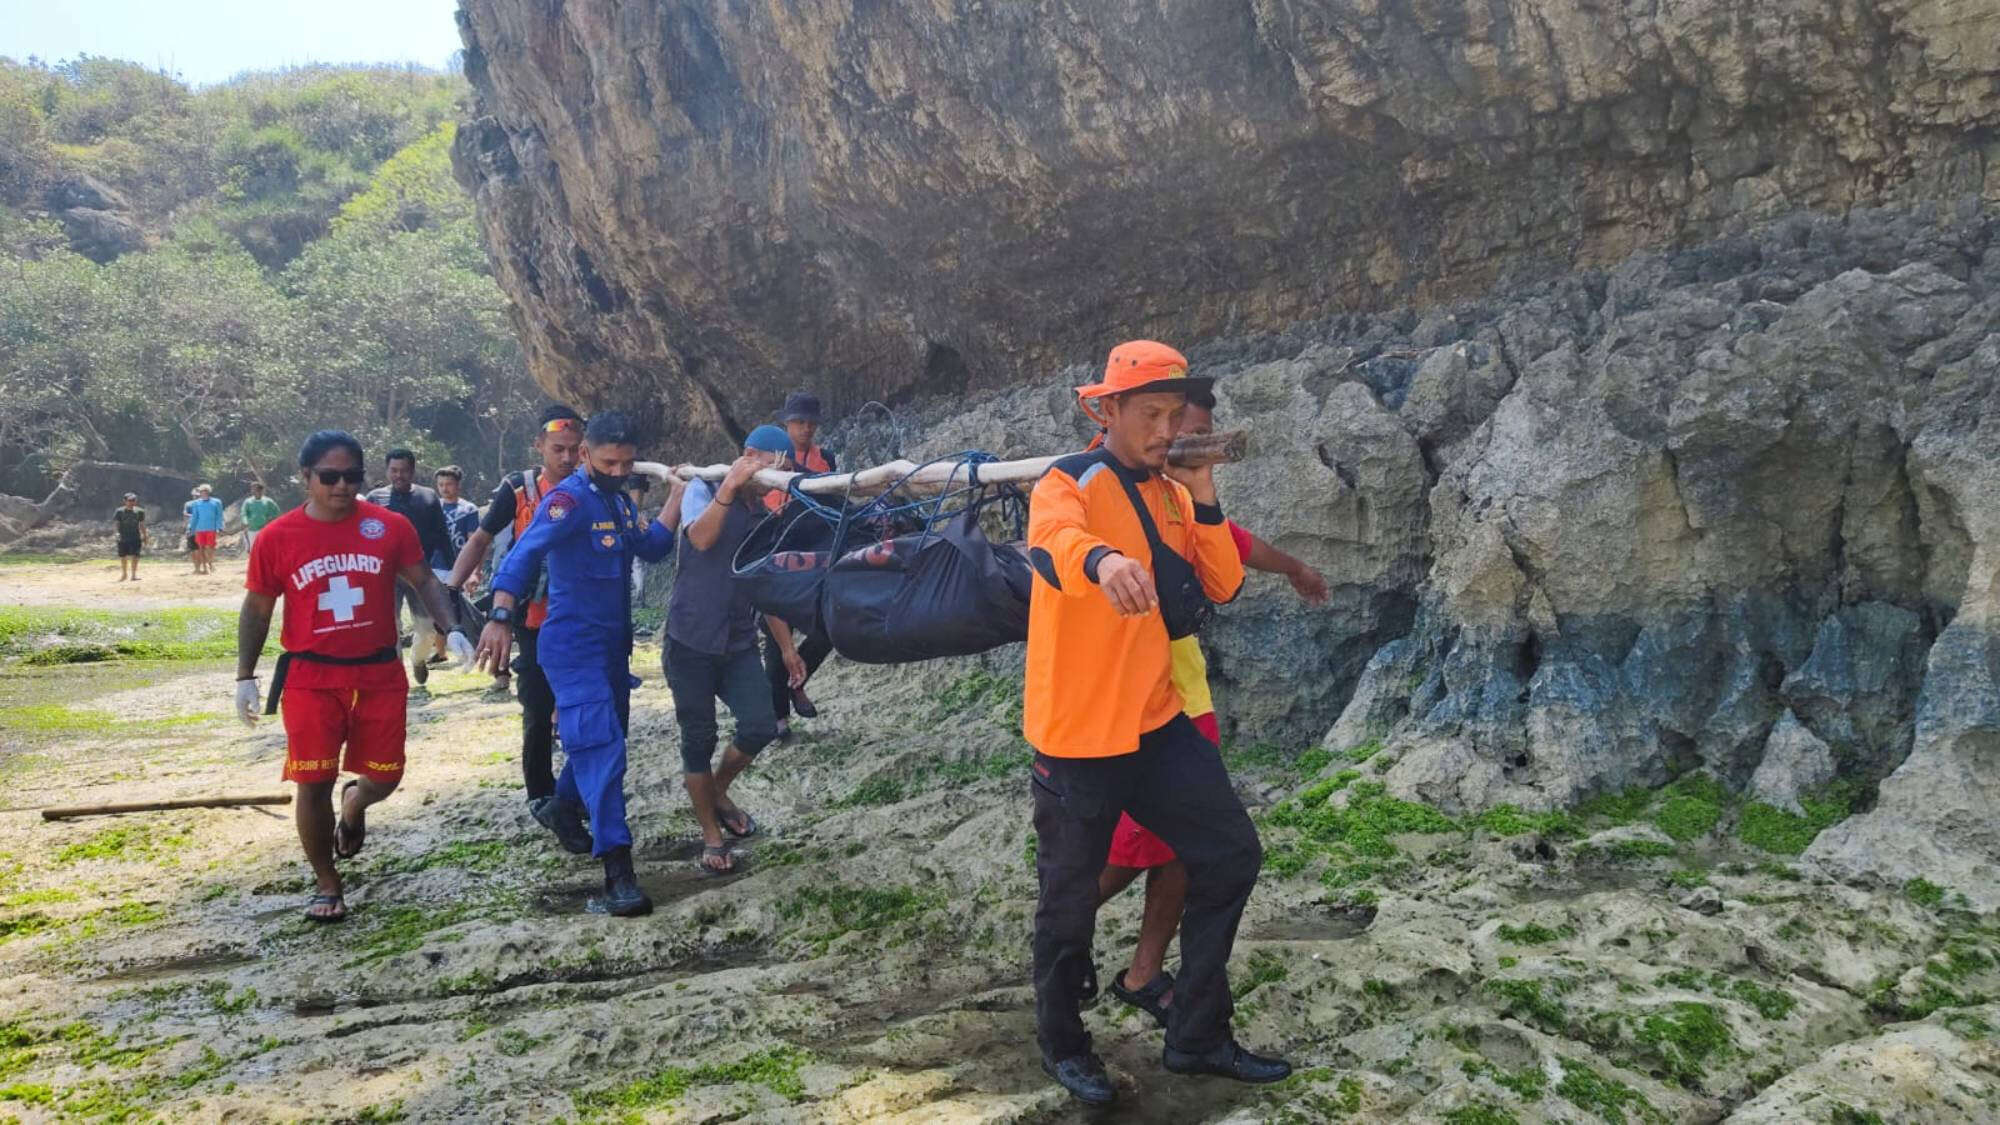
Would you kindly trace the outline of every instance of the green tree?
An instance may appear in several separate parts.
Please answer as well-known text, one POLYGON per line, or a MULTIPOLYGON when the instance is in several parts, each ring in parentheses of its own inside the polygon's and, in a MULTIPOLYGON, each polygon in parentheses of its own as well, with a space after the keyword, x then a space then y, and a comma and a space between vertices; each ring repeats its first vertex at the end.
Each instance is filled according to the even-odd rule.
POLYGON ((303 408, 304 394, 294 363, 294 311, 248 255, 233 243, 198 229, 150 253, 126 255, 103 268, 110 324, 89 391, 97 408, 144 419, 160 432, 178 435, 187 456, 179 461, 217 475, 246 470, 261 477, 274 467, 245 457, 290 429, 303 408))
POLYGON ((37 495, 69 464, 86 457, 155 463, 214 476, 282 474, 303 432, 330 424, 352 428, 373 449, 409 444, 430 460, 503 470, 523 452, 540 396, 531 384, 478 235, 472 205, 452 178, 449 155, 462 76, 399 68, 308 68, 248 76, 199 91, 137 64, 86 57, 56 65, 0 59, 0 489, 37 495), (47 185, 82 173, 124 194, 154 245, 100 267, 70 252, 62 225, 41 212, 47 185))
POLYGON ((96 349, 108 324, 103 281, 98 267, 88 260, 60 249, 38 260, 18 260, 0 271, 0 471, 11 481, 32 481, 45 488, 49 477, 81 456, 107 456, 112 445, 98 430, 88 391, 101 359, 96 349))

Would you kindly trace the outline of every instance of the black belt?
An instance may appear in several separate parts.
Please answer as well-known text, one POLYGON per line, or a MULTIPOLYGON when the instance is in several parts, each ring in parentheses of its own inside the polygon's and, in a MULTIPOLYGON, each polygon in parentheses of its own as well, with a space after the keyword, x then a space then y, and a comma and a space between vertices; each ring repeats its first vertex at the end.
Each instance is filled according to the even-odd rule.
POLYGON ((387 646, 372 653, 358 657, 336 657, 309 651, 282 651, 274 667, 271 689, 267 696, 264 713, 269 715, 278 713, 280 698, 289 673, 290 664, 295 659, 311 663, 341 666, 355 666, 397 662, 400 658, 397 646, 387 646))

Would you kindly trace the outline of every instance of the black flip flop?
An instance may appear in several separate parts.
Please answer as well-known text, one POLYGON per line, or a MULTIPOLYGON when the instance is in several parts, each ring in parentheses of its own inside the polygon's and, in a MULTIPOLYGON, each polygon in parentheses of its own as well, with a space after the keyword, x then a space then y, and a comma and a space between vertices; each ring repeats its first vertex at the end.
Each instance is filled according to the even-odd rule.
POLYGON ((808 696, 803 687, 791 689, 791 703, 792 709, 799 717, 809 719, 817 718, 819 714, 817 707, 808 696))
MULTIPOLYGON (((334 846, 335 857, 342 859, 352 859, 360 853, 365 844, 366 830, 365 825, 358 829, 349 824, 342 815, 337 815, 334 846), (352 847, 347 849, 341 847, 342 838, 352 840, 352 847)), ((345 795, 358 784, 358 780, 350 779, 340 789, 340 805, 344 809, 345 795)))
POLYGON ((739 808, 732 811, 741 817, 741 823, 745 826, 740 830, 729 820, 730 812, 717 809, 717 817, 719 826, 730 835, 738 839, 744 839, 755 835, 760 831, 760 827, 752 815, 739 808))
POLYGON ((1123 985, 1124 971, 1114 974, 1109 990, 1115 997, 1126 1004, 1151 1014, 1162 1029, 1167 1026, 1169 1005, 1160 1001, 1173 990, 1175 982, 1170 973, 1163 970, 1142 988, 1130 989, 1123 985))
POLYGON ((721 845, 703 845, 703 856, 695 861, 698 873, 703 878, 718 878, 736 874, 736 861, 727 844, 721 845), (722 856, 730 859, 730 865, 725 868, 713 868, 705 860, 710 856, 722 856))
POLYGON ((348 918, 343 895, 314 894, 309 901, 308 908, 304 915, 308 921, 317 924, 334 924, 343 922, 348 918), (337 914, 313 914, 311 908, 323 905, 336 905, 341 908, 337 914))

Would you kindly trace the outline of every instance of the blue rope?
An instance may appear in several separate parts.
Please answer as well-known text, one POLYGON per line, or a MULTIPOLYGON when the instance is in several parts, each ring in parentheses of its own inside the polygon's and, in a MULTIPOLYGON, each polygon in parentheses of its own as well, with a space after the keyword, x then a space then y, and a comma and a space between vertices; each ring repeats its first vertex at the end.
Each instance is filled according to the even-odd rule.
MULTIPOLYGON (((926 537, 946 513, 946 506, 952 501, 983 492, 986 487, 978 483, 977 466, 996 462, 1000 459, 992 454, 977 450, 967 450, 956 454, 940 457, 916 466, 898 478, 879 494, 857 507, 851 505, 851 484, 837 508, 806 493, 801 486, 805 481, 836 474, 826 473, 801 473, 792 478, 786 489, 788 496, 800 502, 801 510, 791 518, 795 521, 813 514, 836 527, 834 543, 828 554, 829 563, 844 552, 848 529, 855 523, 870 520, 891 520, 904 515, 921 516, 926 537), (935 497, 913 499, 897 504, 889 503, 917 473, 933 466, 950 463, 954 468, 935 497), (966 469, 967 485, 954 489, 952 484, 960 468, 966 469)), ((747 568, 731 567, 740 574, 747 568)))

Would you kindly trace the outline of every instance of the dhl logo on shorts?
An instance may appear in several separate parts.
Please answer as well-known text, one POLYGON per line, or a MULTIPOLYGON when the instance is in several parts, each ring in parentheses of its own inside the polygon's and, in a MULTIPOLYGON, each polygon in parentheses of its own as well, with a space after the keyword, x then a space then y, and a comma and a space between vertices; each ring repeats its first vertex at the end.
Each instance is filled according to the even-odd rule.
POLYGON ((400 772, 403 768, 403 762, 381 762, 369 760, 364 762, 365 768, 380 772, 400 772))

